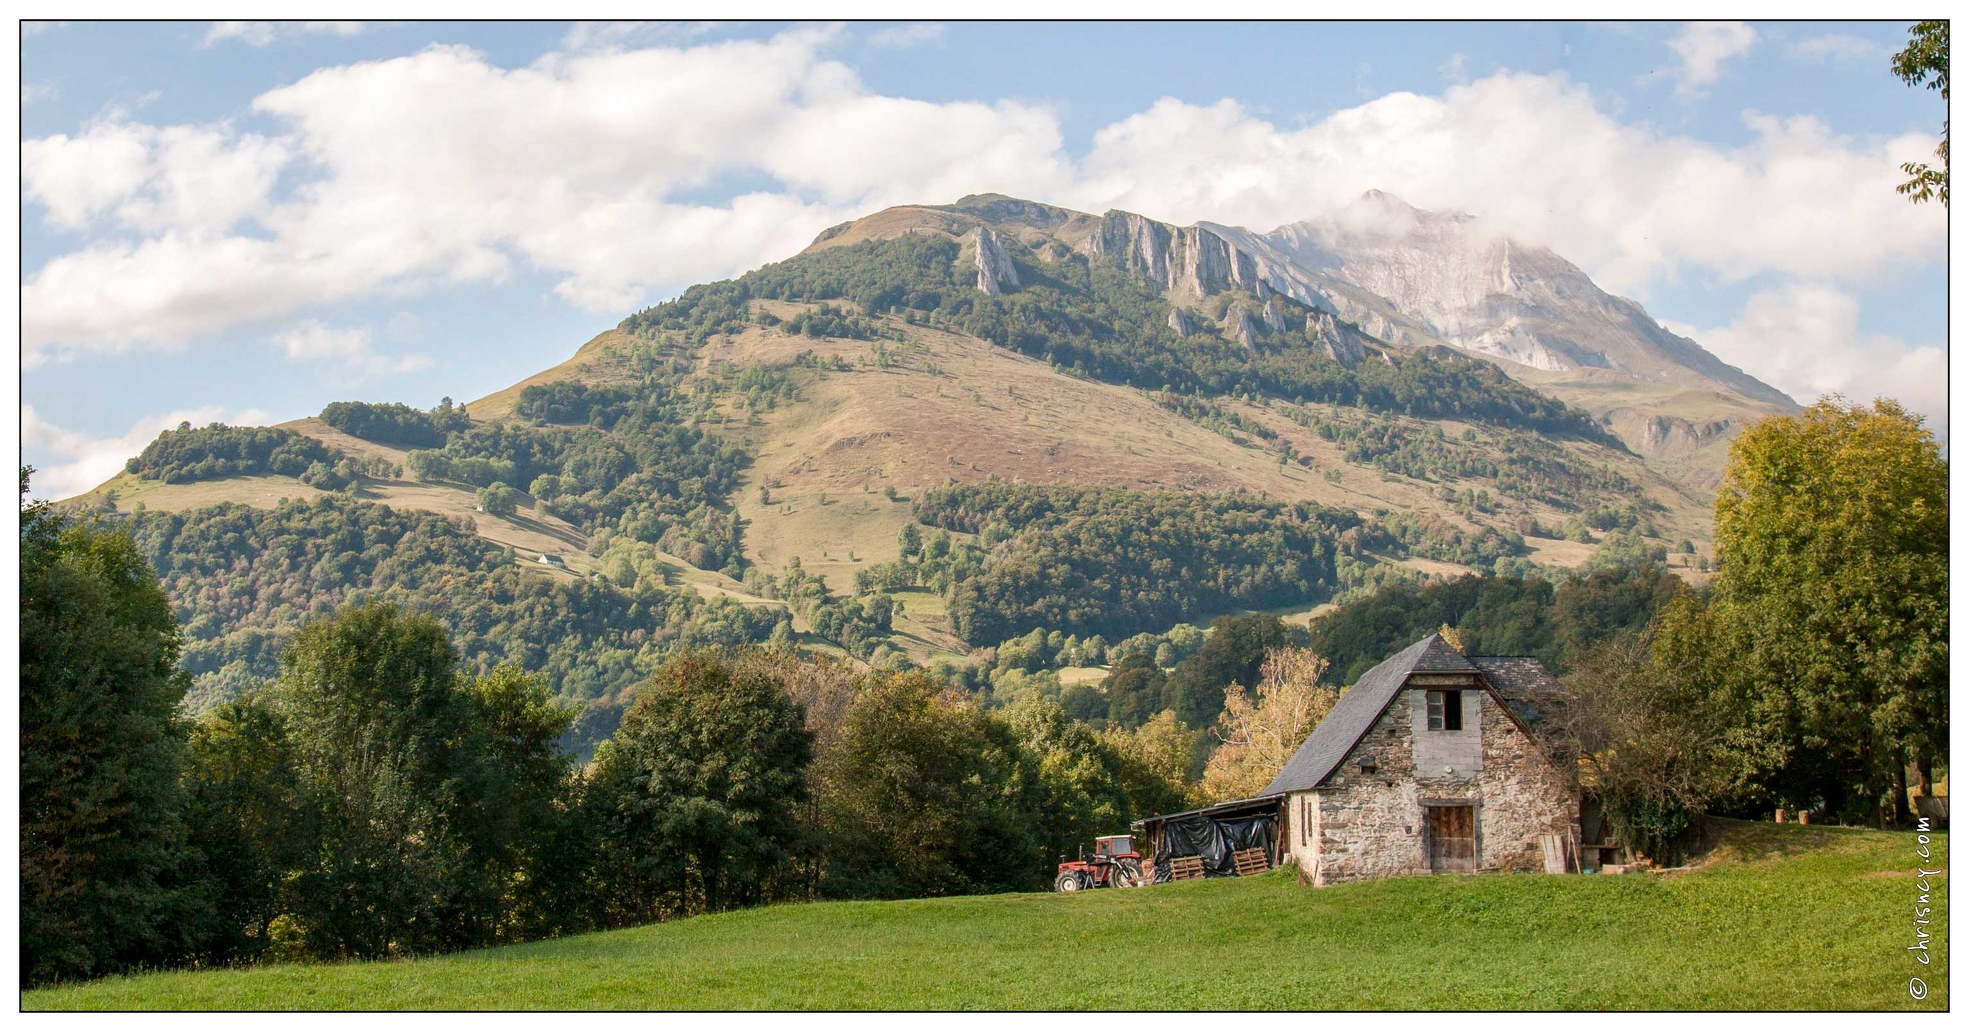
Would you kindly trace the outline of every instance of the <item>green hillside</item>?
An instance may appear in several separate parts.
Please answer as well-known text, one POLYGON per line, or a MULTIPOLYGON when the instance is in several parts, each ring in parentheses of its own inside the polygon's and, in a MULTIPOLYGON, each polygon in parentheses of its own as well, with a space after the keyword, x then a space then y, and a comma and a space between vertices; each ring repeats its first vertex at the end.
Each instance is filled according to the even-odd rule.
MULTIPOLYGON (((1908 950, 1917 897, 1915 839, 1907 834, 1717 822, 1723 843, 1700 869, 1657 876, 1408 878, 1306 890, 1284 872, 1261 878, 1177 884, 1142 890, 776 906, 607 933, 413 961, 172 973, 107 980, 24 993, 23 1009, 584 1009, 1021 1009, 1948 1009, 1946 876, 1933 879, 1932 963, 1921 967, 1908 950), (1926 978, 1926 1000, 1909 998, 1911 976, 1926 978)), ((1935 835, 1931 869, 1946 868, 1946 835, 1935 835)))
POLYGON ((71 505, 117 511, 162 577, 185 634, 198 711, 277 675, 279 650, 302 622, 350 601, 385 600, 437 616, 477 672, 509 661, 545 675, 557 698, 583 711, 579 741, 604 738, 636 684, 678 647, 779 640, 881 666, 977 666, 988 650, 1033 633, 1115 642, 1250 609, 1298 612, 1362 596, 1391 581, 1478 573, 1559 580, 1581 566, 1658 563, 1676 543, 1680 576, 1695 581, 1710 534, 1707 500, 1664 481, 1584 413, 1514 381, 1493 363, 1447 350, 1389 345, 1284 298, 1230 288, 1200 297, 1155 286, 1118 251, 1084 252, 1059 211, 985 203, 902 214, 972 226, 996 218, 1018 287, 992 295, 976 286, 977 234, 923 233, 874 217, 804 253, 633 315, 562 364, 464 407, 341 402, 277 428, 184 427, 163 433, 116 478, 71 505))

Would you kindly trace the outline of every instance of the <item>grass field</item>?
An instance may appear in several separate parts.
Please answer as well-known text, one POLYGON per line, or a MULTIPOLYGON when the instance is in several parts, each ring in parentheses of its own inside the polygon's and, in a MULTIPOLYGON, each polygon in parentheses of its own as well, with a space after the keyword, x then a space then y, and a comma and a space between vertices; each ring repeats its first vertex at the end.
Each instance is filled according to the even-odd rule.
MULTIPOLYGON (((1932 964, 1922 968, 1911 958, 1917 842, 1908 834, 1726 823, 1721 848, 1698 870, 1663 875, 1412 877, 1310 891, 1286 873, 1134 890, 780 906, 561 940, 412 961, 171 973, 111 979, 23 994, 23 1009, 489 1008, 928 1009, 1107 1008, 1947 1009, 1945 876, 1933 880, 1932 964), (1929 995, 1917 1003, 1907 993, 1911 975, 1926 977, 1929 995)), ((1930 870, 1943 867, 1947 837, 1937 835, 1930 870)))

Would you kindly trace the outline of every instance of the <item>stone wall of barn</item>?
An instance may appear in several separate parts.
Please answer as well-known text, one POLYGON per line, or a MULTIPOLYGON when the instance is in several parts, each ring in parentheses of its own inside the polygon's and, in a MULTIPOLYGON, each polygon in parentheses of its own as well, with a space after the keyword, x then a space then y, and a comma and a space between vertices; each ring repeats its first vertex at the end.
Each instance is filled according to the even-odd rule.
POLYGON ((1416 756, 1439 761, 1440 743, 1417 742, 1417 736, 1439 735, 1414 718, 1423 689, 1405 689, 1333 775, 1318 790, 1293 794, 1288 800, 1287 835, 1303 881, 1313 884, 1430 873, 1424 845, 1425 803, 1467 804, 1474 807, 1480 870, 1543 870, 1539 834, 1575 829, 1579 799, 1573 775, 1550 760, 1487 692, 1465 692, 1465 728, 1480 731, 1481 761, 1476 770, 1464 762, 1419 769, 1416 756), (1358 763, 1363 754, 1374 759, 1375 771, 1363 774, 1358 763))

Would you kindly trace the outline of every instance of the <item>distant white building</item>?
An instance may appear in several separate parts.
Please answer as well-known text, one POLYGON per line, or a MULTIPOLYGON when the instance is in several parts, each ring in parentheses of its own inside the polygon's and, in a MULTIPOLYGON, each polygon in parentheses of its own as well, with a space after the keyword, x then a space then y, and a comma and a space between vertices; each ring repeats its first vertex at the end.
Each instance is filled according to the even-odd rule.
POLYGON ((561 556, 552 554, 542 554, 539 558, 538 563, 557 567, 566 568, 566 565, 561 556))

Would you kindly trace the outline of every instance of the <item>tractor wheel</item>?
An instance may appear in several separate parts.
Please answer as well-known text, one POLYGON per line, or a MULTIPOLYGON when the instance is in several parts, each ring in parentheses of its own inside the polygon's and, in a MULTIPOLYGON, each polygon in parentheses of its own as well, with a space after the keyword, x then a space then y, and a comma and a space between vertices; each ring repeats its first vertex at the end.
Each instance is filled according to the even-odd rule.
POLYGON ((1112 886, 1118 888, 1128 888, 1140 886, 1144 884, 1141 871, 1138 866, 1124 862, 1116 865, 1111 874, 1110 878, 1112 886))
POLYGON ((1060 872, 1056 880, 1055 885, 1056 891, 1065 892, 1076 892, 1083 887, 1078 873, 1072 871, 1060 872))

